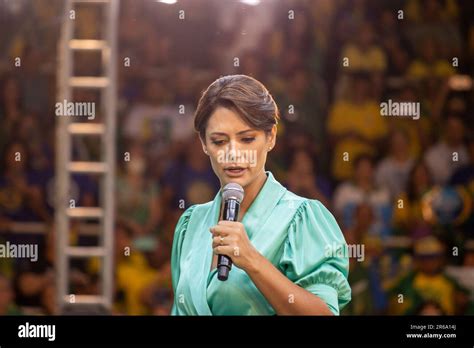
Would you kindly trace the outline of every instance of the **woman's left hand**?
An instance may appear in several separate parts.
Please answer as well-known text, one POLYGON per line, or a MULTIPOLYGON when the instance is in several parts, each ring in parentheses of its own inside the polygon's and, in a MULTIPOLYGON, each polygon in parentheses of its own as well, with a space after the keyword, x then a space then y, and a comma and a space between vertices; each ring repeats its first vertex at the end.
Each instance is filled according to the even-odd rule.
POLYGON ((261 254, 254 248, 249 239, 244 226, 241 222, 227 221, 223 220, 218 222, 218 224, 210 228, 210 231, 213 235, 213 241, 212 246, 214 254, 220 254, 228 256, 232 259, 233 264, 247 272, 251 267, 255 267, 256 262, 261 254))

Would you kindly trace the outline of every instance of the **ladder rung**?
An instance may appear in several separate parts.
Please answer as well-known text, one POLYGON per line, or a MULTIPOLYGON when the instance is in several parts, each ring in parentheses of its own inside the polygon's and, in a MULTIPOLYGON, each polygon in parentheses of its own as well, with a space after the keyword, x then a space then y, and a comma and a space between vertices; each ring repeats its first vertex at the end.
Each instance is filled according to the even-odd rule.
POLYGON ((68 247, 66 251, 66 255, 76 257, 96 257, 94 256, 100 257, 105 255, 105 251, 103 247, 88 247, 78 246, 80 247, 74 246, 76 247, 68 247))
POLYGON ((102 218, 103 216, 103 210, 102 208, 80 207, 77 207, 73 208, 68 208, 66 211, 68 216, 74 218, 102 218))
POLYGON ((76 50, 101 50, 107 47, 106 41, 102 40, 80 39, 73 39, 69 41, 69 48, 76 50))
POLYGON ((78 3, 109 3, 109 0, 73 0, 73 2, 78 3))
MULTIPOLYGON (((9 224, 9 228, 10 232, 22 234, 24 233, 33 234, 43 234, 48 230, 46 225, 44 223, 38 222, 40 223, 32 222, 16 222, 9 224)), ((90 227, 86 227, 89 228, 90 230, 90 227)))
POLYGON ((76 161, 74 162, 70 162, 68 168, 70 172, 75 173, 105 173, 107 170, 107 166, 105 163, 101 162, 90 162, 80 161, 76 161))
POLYGON ((84 123, 74 122, 76 123, 71 123, 68 125, 68 129, 69 133, 73 134, 82 135, 101 135, 105 133, 105 126, 102 124, 96 123, 92 123, 82 122, 84 123))
POLYGON ((71 87, 82 88, 104 88, 108 86, 109 81, 107 77, 103 77, 85 76, 83 77, 71 77, 69 81, 69 83, 71 87))
POLYGON ((105 301, 103 296, 95 295, 78 295, 70 294, 72 295, 65 295, 63 298, 64 303, 67 304, 89 304, 93 305, 97 304, 104 305, 105 301))

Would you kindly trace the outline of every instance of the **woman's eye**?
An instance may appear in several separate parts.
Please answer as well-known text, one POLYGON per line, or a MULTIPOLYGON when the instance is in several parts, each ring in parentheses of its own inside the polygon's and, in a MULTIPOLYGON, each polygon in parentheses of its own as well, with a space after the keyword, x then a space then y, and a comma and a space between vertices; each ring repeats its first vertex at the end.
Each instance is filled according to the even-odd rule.
POLYGON ((225 142, 222 140, 212 140, 212 143, 216 145, 221 145, 225 142))
POLYGON ((254 141, 255 139, 255 137, 248 137, 241 139, 246 143, 250 143, 254 141))

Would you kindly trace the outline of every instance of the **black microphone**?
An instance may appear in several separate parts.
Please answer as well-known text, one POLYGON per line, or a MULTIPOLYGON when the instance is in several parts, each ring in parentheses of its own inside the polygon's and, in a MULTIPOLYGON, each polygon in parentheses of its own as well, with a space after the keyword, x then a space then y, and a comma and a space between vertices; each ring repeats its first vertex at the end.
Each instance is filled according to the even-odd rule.
MULTIPOLYGON (((222 191, 222 198, 224 202, 223 220, 232 221, 237 221, 240 207, 240 203, 242 202, 244 195, 244 191, 242 187, 238 184, 234 183, 230 183, 225 185, 222 191)), ((228 279, 228 276, 232 266, 232 262, 231 258, 225 255, 219 254, 217 260, 217 267, 218 269, 217 276, 219 280, 224 281, 228 279)))

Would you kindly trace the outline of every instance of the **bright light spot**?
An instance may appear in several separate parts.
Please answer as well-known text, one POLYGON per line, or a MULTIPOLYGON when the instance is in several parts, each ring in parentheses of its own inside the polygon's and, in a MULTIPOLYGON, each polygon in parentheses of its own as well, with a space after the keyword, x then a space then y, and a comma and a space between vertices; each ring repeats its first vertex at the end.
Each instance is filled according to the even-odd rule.
POLYGON ((156 2, 158 2, 168 4, 173 4, 177 3, 177 0, 156 0, 156 2))
POLYGON ((260 4, 261 1, 259 0, 239 0, 243 3, 248 5, 255 6, 259 4, 260 4))

